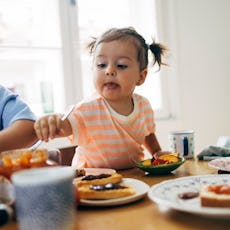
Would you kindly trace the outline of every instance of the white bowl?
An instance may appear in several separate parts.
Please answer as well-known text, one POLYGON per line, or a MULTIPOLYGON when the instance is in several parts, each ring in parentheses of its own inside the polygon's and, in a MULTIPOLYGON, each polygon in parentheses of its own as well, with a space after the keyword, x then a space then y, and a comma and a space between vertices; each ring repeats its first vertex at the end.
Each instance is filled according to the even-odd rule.
POLYGON ((14 204, 15 200, 14 189, 13 185, 9 180, 2 176, 0 176, 0 202, 1 204, 5 204, 9 206, 12 206, 14 204))

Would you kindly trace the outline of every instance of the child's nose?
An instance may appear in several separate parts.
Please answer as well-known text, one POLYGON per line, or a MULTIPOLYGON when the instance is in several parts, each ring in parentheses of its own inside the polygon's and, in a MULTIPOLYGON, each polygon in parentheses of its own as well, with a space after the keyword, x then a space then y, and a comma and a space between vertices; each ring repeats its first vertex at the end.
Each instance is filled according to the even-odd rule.
POLYGON ((108 66, 108 68, 106 70, 106 76, 116 76, 116 71, 114 67, 110 66, 108 66))

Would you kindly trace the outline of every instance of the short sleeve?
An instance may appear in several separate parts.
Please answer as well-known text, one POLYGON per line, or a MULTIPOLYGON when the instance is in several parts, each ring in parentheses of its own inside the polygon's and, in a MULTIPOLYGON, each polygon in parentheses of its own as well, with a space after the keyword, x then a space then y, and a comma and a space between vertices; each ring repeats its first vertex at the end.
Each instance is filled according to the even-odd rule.
POLYGON ((31 120, 33 121, 37 119, 26 103, 21 100, 17 94, 14 94, 7 90, 1 87, 0 90, 0 97, 1 95, 0 104, 0 129, 2 129, 6 128, 15 121, 18 120, 31 120))

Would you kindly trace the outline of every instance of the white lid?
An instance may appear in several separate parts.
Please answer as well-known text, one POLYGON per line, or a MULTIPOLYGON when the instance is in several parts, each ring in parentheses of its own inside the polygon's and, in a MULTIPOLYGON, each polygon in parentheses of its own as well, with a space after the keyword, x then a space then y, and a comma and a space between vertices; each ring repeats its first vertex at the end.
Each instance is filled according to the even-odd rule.
POLYGON ((170 131, 169 134, 177 135, 186 134, 192 134, 195 132, 192 130, 182 130, 178 131, 170 131))
POLYGON ((64 179, 73 178, 74 176, 74 171, 71 167, 65 166, 55 166, 51 167, 47 167, 39 168, 28 169, 16 172, 11 177, 13 184, 18 185, 34 186, 35 185, 51 183, 59 181, 64 179))

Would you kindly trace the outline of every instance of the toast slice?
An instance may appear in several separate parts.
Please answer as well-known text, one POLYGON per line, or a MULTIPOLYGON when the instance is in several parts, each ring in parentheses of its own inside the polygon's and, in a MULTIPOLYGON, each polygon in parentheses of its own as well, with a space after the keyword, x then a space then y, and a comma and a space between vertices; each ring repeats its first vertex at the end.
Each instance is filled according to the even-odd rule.
POLYGON ((215 185, 201 185, 200 196, 200 198, 201 206, 208 207, 209 207, 230 208, 230 185, 228 184, 219 184, 215 185))

